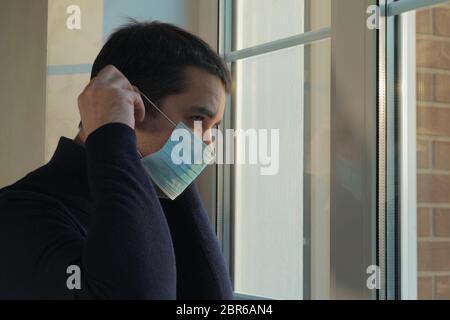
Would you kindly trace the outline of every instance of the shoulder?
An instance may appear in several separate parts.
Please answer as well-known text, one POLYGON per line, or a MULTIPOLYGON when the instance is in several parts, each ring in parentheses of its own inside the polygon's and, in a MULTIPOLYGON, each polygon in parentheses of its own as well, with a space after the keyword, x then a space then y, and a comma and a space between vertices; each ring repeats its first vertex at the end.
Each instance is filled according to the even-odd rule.
POLYGON ((75 229, 72 224, 68 223, 61 206, 56 200, 46 195, 37 192, 13 190, 0 190, 0 251, 3 259, 0 265, 0 297, 13 297, 17 295, 21 297, 31 296, 46 286, 36 285, 45 280, 51 289, 53 276, 47 272, 54 269, 53 257, 61 256, 67 248, 78 248, 82 246, 83 237, 75 229))
POLYGON ((8 187, 0 190, 0 216, 4 213, 10 211, 20 211, 24 210, 29 212, 31 210, 42 210, 49 209, 60 210, 62 205, 54 198, 46 194, 35 191, 26 190, 22 190, 18 188, 8 187))
POLYGON ((71 222, 70 215, 64 205, 56 199, 46 194, 33 191, 18 190, 12 189, 2 189, 0 192, 0 233, 14 235, 27 231, 32 231, 37 232, 51 226, 66 226, 75 229, 71 222))

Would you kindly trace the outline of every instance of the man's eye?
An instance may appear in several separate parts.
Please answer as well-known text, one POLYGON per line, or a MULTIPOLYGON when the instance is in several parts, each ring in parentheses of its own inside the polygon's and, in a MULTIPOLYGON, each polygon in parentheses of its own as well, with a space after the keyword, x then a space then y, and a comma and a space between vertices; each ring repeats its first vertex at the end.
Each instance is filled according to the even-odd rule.
POLYGON ((192 119, 194 121, 202 121, 203 122, 205 120, 204 117, 200 116, 193 116, 192 119))

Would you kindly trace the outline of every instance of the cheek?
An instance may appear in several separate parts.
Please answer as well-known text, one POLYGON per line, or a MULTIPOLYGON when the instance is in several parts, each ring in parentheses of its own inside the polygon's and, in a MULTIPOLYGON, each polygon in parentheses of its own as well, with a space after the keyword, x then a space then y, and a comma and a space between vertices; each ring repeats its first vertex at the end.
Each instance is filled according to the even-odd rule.
POLYGON ((154 131, 148 132, 143 132, 136 129, 136 134, 138 142, 139 150, 143 156, 147 156, 155 153, 159 151, 166 143, 170 137, 172 131, 166 129, 158 132, 154 131))
POLYGON ((163 147, 167 142, 169 140, 172 133, 172 131, 169 130, 162 132, 150 138, 153 140, 150 140, 153 146, 154 147, 153 152, 156 152, 162 149, 163 147))

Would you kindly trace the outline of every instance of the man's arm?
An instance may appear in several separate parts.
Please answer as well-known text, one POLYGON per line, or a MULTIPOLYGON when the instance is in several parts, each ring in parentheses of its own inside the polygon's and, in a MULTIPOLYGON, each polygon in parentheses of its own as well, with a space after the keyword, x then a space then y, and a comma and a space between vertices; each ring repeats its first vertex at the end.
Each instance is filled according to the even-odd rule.
POLYGON ((85 281, 106 285, 109 293, 112 297, 125 297, 159 299, 170 299, 175 298, 176 271, 174 253, 169 229, 158 199, 138 156, 135 135, 132 129, 122 124, 109 124, 99 129, 88 137, 86 144, 90 188, 94 203, 94 214, 91 220, 90 229, 83 256, 85 281))
POLYGON ((41 299, 176 299, 176 270, 173 246, 169 229, 154 188, 150 183, 136 153, 135 133, 132 129, 122 124, 109 124, 95 131, 86 142, 90 186, 95 208, 90 217, 89 233, 86 239, 68 210, 54 199, 38 193, 12 191, 0 195, 0 251, 2 255, 0 262, 0 298, 41 299), (81 268, 81 290, 70 290, 67 286, 67 268, 74 265, 81 268))
POLYGON ((133 87, 125 76, 113 66, 107 66, 92 80, 79 97, 78 102, 82 123, 83 134, 86 138, 85 144, 87 153, 89 179, 91 192, 94 200, 95 212, 92 222, 87 246, 83 256, 84 261, 92 263, 85 265, 86 277, 100 284, 106 283, 112 291, 129 296, 137 296, 141 298, 174 298, 176 281, 175 260, 169 229, 154 189, 140 161, 134 128, 137 122, 145 120, 145 107, 137 88, 133 87), (102 260, 96 259, 100 254, 106 255, 102 260), (122 242, 122 246, 117 246, 117 238, 122 242), (106 270, 111 270, 105 276, 101 276, 106 270))

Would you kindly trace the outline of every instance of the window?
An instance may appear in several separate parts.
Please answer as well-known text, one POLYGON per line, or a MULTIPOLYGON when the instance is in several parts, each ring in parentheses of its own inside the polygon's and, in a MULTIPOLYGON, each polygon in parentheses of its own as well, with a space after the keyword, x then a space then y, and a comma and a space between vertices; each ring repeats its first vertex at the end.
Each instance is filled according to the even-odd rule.
MULTIPOLYGON (((330 203, 330 101, 331 56, 330 25, 331 2, 327 0, 314 1, 294 0, 282 0, 275 3, 271 1, 223 1, 222 6, 226 21, 223 32, 233 35, 225 40, 224 47, 234 48, 224 53, 233 70, 236 89, 230 102, 229 127, 246 131, 250 129, 269 130, 269 149, 275 151, 270 137, 272 130, 279 130, 279 161, 277 173, 273 175, 261 175, 261 165, 245 164, 235 164, 222 170, 222 181, 226 180, 222 205, 230 209, 218 221, 223 223, 219 229, 229 261, 235 289, 237 295, 282 299, 303 299, 305 287, 310 295, 310 265, 317 267, 314 273, 317 296, 329 297, 330 252, 329 235, 330 203), (310 229, 310 219, 317 228, 310 229), (314 243, 309 239, 311 235, 316 237, 314 243)), ((236 159, 245 151, 244 140, 236 140, 236 159)))
POLYGON ((385 299, 446 298, 450 296, 450 274, 448 181, 447 110, 449 61, 448 38, 450 34, 450 4, 442 0, 324 1, 278 1, 274 4, 263 1, 225 1, 221 2, 221 50, 233 71, 235 87, 224 126, 231 128, 280 129, 280 169, 277 175, 269 177, 260 175, 258 166, 235 164, 218 169, 218 234, 228 261, 237 297, 301 299, 385 299), (369 7, 378 4, 377 29, 368 28, 369 7))

